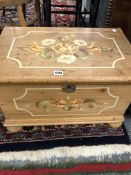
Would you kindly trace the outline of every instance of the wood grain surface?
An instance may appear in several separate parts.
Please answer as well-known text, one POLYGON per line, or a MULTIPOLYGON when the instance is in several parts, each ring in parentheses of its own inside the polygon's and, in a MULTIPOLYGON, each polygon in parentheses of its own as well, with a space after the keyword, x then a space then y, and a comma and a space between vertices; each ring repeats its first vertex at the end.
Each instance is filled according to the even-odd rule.
POLYGON ((0 83, 38 83, 63 83, 74 82, 78 83, 99 84, 103 83, 106 84, 110 83, 117 84, 131 84, 131 47, 129 43, 120 29, 116 29, 113 33, 112 29, 98 29, 76 28, 5 28, 0 38, 0 63, 1 67, 0 72, 1 77, 0 79, 0 83), (94 50, 88 48, 88 55, 86 60, 82 59, 81 54, 78 56, 80 58, 69 64, 64 63, 56 61, 59 56, 57 55, 54 56, 55 59, 43 59, 38 55, 36 55, 40 53, 29 53, 18 48, 24 44, 29 47, 34 42, 40 42, 44 40, 53 38, 58 40, 59 36, 64 36, 68 34, 72 34, 77 35, 77 40, 84 40, 88 43, 89 41, 89 47, 92 42, 96 43, 94 50), (54 76, 54 70, 63 70, 64 76, 54 76), (12 57, 18 60, 22 63, 22 67, 20 69, 20 64, 15 60, 9 58, 12 57), (28 35, 22 38, 17 38, 13 45, 12 44, 14 38, 23 36, 24 35, 28 35), (119 50, 115 45, 113 40, 118 44, 119 50), (35 32, 30 35, 26 34, 31 31, 35 32), (103 49, 103 52, 98 53, 97 50, 103 49), (108 48, 109 49, 114 51, 108 52, 108 48), (115 63, 113 68, 111 63, 115 63), (125 59, 121 59, 121 55, 125 59), (97 31, 99 33, 93 33, 97 31), (106 37, 108 38, 103 38, 102 36, 106 37), (111 37, 112 39, 106 39, 111 37), (88 66, 90 68, 84 68, 88 66))
POLYGON ((127 108, 131 100, 130 92, 131 86, 114 85, 102 86, 89 86, 77 85, 75 92, 68 93, 62 92, 62 86, 51 85, 53 86, 45 85, 46 86, 41 85, 37 86, 35 84, 31 86, 29 85, 14 85, 16 86, 8 85, 2 85, 0 88, 0 105, 4 114, 6 117, 4 124, 4 126, 10 126, 43 125, 60 124, 97 123, 102 123, 121 122, 124 120, 123 115, 127 108), (37 106, 37 102, 42 102, 40 101, 44 101, 44 106, 40 107, 37 106))

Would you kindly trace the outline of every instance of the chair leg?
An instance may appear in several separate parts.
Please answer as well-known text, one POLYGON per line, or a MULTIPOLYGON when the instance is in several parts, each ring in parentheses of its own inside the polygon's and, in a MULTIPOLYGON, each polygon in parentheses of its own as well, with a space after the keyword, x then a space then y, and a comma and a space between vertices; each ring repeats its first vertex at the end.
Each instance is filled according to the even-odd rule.
POLYGON ((44 1, 45 5, 45 11, 46 9, 45 14, 46 22, 45 26, 47 27, 51 27, 51 0, 46 0, 44 1))
POLYGON ((91 4, 90 13, 90 23, 91 27, 95 27, 97 15, 99 6, 100 0, 91 0, 91 4))
POLYGON ((2 27, 0 27, 0 35, 2 31, 2 27))
MULTIPOLYGON (((82 7, 82 0, 76 0, 76 12, 78 12, 80 12, 82 7)), ((76 13, 75 18, 75 25, 77 28, 78 24, 78 18, 81 16, 77 13, 76 13)))
POLYGON ((25 20, 26 18, 26 4, 22 4, 22 9, 24 16, 25 20))
POLYGON ((38 17, 39 25, 42 26, 43 26, 43 24, 41 18, 41 14, 40 1, 39 0, 35 0, 35 4, 36 14, 38 17))
POLYGON ((43 18, 44 24, 45 27, 46 25, 46 6, 44 1, 43 4, 43 14, 44 18, 43 16, 44 20, 43 18))
POLYGON ((5 7, 3 7, 3 15, 5 18, 5 7))
POLYGON ((22 6, 18 5, 20 6, 17 6, 17 12, 19 20, 20 26, 22 27, 26 27, 27 26, 26 23, 22 9, 22 6))

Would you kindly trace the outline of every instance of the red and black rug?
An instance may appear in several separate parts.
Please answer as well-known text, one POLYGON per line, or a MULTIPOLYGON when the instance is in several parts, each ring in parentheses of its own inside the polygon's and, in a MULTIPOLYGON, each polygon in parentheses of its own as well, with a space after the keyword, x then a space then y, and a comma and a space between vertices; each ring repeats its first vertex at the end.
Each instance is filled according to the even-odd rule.
POLYGON ((89 175, 93 174, 94 175, 98 174, 103 175, 107 174, 108 175, 115 175, 119 174, 126 175, 131 175, 131 146, 122 144, 123 145, 115 145, 88 146, 72 147, 65 147, 33 151, 11 152, 0 153, 0 175, 59 175, 85 175, 89 174, 89 175))
POLYGON ((130 175, 131 173, 131 163, 125 163, 123 164, 83 164, 69 168, 55 168, 51 169, 47 168, 41 169, 37 169, 19 170, 0 170, 0 175, 98 175, 96 174, 103 175, 112 175, 113 172, 113 175, 130 175))
POLYGON ((15 133, 11 133, 5 130, 4 131, 0 136, 0 152, 7 151, 11 151, 30 150, 34 150, 50 148, 58 147, 63 146, 72 146, 91 145, 112 144, 129 144, 129 137, 127 133, 126 129, 124 125, 118 128, 111 128, 107 125, 106 124, 98 125, 91 125, 87 124, 89 125, 65 125, 51 126, 25 127, 19 132, 15 133))

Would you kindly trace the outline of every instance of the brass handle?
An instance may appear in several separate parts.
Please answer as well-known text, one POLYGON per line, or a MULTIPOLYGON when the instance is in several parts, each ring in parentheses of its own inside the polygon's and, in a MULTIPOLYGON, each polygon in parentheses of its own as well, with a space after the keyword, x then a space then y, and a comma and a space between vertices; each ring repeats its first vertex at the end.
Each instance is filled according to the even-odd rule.
POLYGON ((86 103, 87 103, 88 107, 91 108, 95 107, 97 104, 95 101, 96 100, 91 99, 87 99, 83 102, 86 103))
POLYGON ((76 86, 72 84, 68 84, 70 85, 66 85, 62 87, 62 91, 68 93, 74 92, 76 90, 76 86))

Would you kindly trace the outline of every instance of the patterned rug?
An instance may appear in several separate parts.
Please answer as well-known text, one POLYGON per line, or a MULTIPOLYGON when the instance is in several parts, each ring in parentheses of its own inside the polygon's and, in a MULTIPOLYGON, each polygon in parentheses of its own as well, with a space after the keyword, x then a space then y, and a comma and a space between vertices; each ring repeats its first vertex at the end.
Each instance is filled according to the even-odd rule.
MULTIPOLYGON (((75 25, 75 17, 74 15, 66 14, 52 14, 52 25, 55 26, 66 26, 70 27, 75 25)), ((76 0, 53 0, 52 3, 54 5, 58 4, 59 5, 73 5, 73 7, 76 3, 76 0)), ((70 11, 75 9, 72 8, 68 8, 62 7, 64 8, 56 7, 52 7, 52 10, 57 11, 61 10, 62 11, 66 10, 70 11)))
POLYGON ((85 175, 90 174, 97 175, 95 174, 103 175, 107 174, 108 175, 115 175, 119 174, 126 175, 131 175, 131 145, 117 144, 115 145, 88 146, 72 147, 62 147, 50 149, 33 151, 12 152, 8 152, 0 153, 0 175, 59 175, 85 175))
POLYGON ((101 125, 64 125, 52 126, 24 127, 21 131, 12 133, 8 132, 4 127, 3 133, 1 133, 0 138, 0 152, 7 151, 11 151, 30 150, 35 150, 48 148, 52 148, 62 146, 71 146, 90 145, 111 144, 128 144, 130 143, 128 135, 124 125, 121 127, 115 129, 103 124, 101 125))

